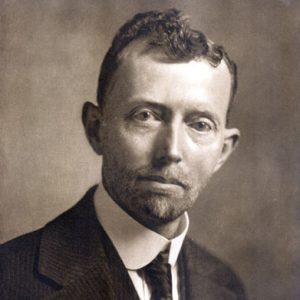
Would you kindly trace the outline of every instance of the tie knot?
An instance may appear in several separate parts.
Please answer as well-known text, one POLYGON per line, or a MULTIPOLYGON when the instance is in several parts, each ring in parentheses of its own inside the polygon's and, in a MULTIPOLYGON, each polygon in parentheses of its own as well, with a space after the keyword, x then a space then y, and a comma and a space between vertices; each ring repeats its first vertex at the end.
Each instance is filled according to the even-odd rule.
POLYGON ((145 280, 150 289, 151 293, 151 300, 172 300, 172 290, 171 267, 168 262, 168 258, 169 252, 167 249, 166 251, 160 252, 155 259, 143 268, 144 276, 145 276, 145 280))
POLYGON ((159 269, 161 265, 165 265, 164 266, 168 264, 169 250, 163 250, 165 251, 161 251, 146 267, 145 265, 146 269, 148 266, 158 267, 159 269))

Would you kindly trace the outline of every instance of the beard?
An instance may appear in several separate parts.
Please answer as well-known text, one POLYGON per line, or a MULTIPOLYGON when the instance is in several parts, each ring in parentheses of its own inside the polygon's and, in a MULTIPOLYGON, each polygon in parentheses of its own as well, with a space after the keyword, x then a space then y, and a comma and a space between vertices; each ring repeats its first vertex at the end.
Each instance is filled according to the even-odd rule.
POLYGON ((104 158, 103 161, 102 172, 103 184, 106 190, 113 200, 125 211, 132 217, 139 222, 147 226, 153 226, 166 224, 177 219, 186 211, 194 205, 200 193, 204 188, 209 178, 202 178, 200 182, 185 173, 177 166, 166 166, 157 170, 148 166, 144 166, 134 170, 130 169, 126 166, 122 166, 110 156, 109 164, 104 158), (170 178, 177 183, 176 190, 160 190, 154 189, 150 186, 147 186, 147 182, 142 182, 141 178, 147 178, 158 175, 166 178, 170 178))

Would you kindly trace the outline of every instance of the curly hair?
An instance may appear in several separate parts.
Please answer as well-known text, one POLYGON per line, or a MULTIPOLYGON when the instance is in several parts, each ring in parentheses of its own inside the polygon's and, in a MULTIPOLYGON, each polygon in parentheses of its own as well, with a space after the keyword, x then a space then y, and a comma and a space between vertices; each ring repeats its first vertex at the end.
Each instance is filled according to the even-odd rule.
POLYGON ((201 32, 191 28, 189 22, 189 18, 180 11, 176 9, 171 9, 164 11, 151 11, 137 14, 120 28, 113 40, 111 46, 105 56, 102 64, 98 82, 97 99, 101 112, 103 110, 105 95, 109 82, 120 63, 122 50, 129 44, 135 40, 146 38, 147 42, 150 47, 161 47, 169 59, 177 61, 185 61, 198 60, 203 57, 209 61, 209 63, 215 67, 224 59, 231 75, 231 91, 230 100, 227 113, 227 122, 229 113, 237 88, 237 69, 236 65, 229 57, 222 46, 217 45, 207 39, 205 35, 201 32))

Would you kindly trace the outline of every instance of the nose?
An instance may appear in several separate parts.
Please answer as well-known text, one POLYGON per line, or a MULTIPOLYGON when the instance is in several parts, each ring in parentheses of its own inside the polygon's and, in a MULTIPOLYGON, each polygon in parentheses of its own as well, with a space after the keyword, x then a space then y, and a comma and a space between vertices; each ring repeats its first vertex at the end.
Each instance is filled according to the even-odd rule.
POLYGON ((164 126, 158 134, 157 142, 155 152, 154 159, 156 166, 160 167, 174 163, 177 164, 182 161, 183 157, 182 149, 184 141, 183 140, 183 134, 182 130, 179 125, 175 124, 170 124, 164 126))

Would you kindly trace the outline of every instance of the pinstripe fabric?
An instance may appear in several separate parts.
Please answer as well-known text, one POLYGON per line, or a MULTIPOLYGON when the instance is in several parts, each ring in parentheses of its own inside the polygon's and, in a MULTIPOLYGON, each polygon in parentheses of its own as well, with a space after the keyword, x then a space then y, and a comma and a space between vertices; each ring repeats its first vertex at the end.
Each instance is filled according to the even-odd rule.
MULTIPOLYGON (((111 242, 97 220, 92 200, 95 186, 84 197, 78 204, 39 230, 20 237, 0 246, 0 300, 27 299, 99 299, 137 300, 138 298, 133 285, 127 272, 111 242)), ((245 300, 244 290, 241 283, 230 269, 206 251, 187 238, 184 243, 178 259, 181 296, 182 300, 198 299, 211 300, 245 300)))

